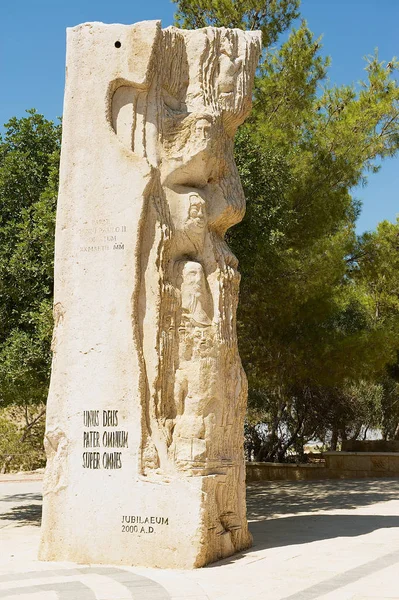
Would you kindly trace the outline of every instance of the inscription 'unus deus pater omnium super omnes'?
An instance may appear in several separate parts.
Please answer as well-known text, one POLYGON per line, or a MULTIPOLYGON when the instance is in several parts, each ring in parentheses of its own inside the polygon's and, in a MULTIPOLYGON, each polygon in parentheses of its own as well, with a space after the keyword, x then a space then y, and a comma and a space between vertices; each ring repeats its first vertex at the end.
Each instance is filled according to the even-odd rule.
MULTIPOLYGON (((96 428, 113 428, 118 426, 118 410, 85 410, 83 413, 83 426, 90 429, 83 432, 83 448, 96 448, 119 449, 128 448, 128 432, 124 430, 107 429, 100 431, 96 428)), ((96 451, 84 451, 82 457, 82 466, 86 469, 118 469, 122 468, 122 452, 96 451)))

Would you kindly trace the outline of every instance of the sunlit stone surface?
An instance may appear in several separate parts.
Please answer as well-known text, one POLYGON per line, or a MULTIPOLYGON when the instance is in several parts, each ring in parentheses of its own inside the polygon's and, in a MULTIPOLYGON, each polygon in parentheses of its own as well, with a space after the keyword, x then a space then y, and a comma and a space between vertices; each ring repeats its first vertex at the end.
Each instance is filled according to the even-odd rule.
POLYGON ((250 111, 253 78, 260 51, 260 32, 210 28, 194 31, 161 28, 160 22, 152 21, 129 26, 88 23, 68 30, 67 69, 60 182, 56 235, 54 352, 45 444, 48 458, 40 555, 41 559, 179 568, 199 567, 251 545, 246 519, 243 426, 246 403, 246 381, 238 354, 235 317, 239 283, 237 260, 224 241, 225 231, 244 217, 245 201, 233 157, 233 135, 250 111))

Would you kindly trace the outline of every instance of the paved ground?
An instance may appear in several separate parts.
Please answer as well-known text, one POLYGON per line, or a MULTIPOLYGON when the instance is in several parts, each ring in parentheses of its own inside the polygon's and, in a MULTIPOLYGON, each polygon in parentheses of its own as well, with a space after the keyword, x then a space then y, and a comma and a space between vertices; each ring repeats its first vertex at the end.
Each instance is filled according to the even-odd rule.
POLYGON ((330 481, 302 483, 270 482, 251 486, 248 491, 249 516, 255 544, 250 551, 206 568, 193 571, 162 571, 154 569, 78 566, 68 563, 41 563, 36 559, 41 511, 41 481, 17 481, 0 481, 0 600, 250 600, 374 600, 399 599, 399 480, 330 481))

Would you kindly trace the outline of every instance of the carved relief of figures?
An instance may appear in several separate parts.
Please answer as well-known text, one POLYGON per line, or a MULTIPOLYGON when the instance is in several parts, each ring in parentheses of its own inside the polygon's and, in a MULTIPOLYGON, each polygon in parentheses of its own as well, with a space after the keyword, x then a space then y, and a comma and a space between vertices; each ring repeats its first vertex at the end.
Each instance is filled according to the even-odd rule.
POLYGON ((145 307, 138 329, 138 338, 141 345, 145 394, 143 426, 142 472, 146 475, 171 474, 177 470, 201 474, 221 465, 233 463, 241 444, 242 417, 235 419, 245 401, 245 381, 237 349, 235 321, 239 279, 236 260, 224 241, 225 231, 240 220, 244 214, 245 202, 233 158, 233 136, 238 125, 245 119, 251 104, 251 85, 259 51, 259 36, 237 30, 203 29, 194 37, 188 32, 170 28, 159 33, 162 61, 153 65, 153 78, 146 91, 129 92, 126 85, 114 94, 117 112, 113 108, 114 123, 123 117, 124 128, 120 135, 122 143, 133 139, 131 149, 135 152, 144 144, 142 152, 154 165, 154 177, 149 189, 147 214, 142 234, 141 261, 142 274, 138 299, 145 307), (156 117, 148 113, 154 102, 157 106, 156 117), (139 114, 137 94, 142 102, 139 114), (124 97, 129 108, 123 106, 124 97), (126 111, 131 115, 130 125, 126 111))
POLYGON ((221 532, 240 528, 233 507, 228 508, 226 489, 237 481, 242 460, 242 434, 246 397, 246 382, 238 354, 235 325, 239 280, 237 261, 224 240, 226 230, 243 218, 245 201, 233 157, 233 140, 236 129, 248 114, 251 104, 251 88, 260 48, 260 35, 236 30, 206 28, 194 33, 170 28, 159 32, 157 43, 161 60, 151 66, 152 78, 145 89, 130 91, 125 85, 114 93, 113 127, 121 141, 153 165, 153 177, 149 184, 146 211, 142 227, 139 260, 141 275, 136 297, 137 341, 141 349, 143 405, 141 470, 145 477, 172 477, 177 471, 189 475, 226 474, 228 480, 219 482, 214 497, 218 525, 212 524, 221 532))

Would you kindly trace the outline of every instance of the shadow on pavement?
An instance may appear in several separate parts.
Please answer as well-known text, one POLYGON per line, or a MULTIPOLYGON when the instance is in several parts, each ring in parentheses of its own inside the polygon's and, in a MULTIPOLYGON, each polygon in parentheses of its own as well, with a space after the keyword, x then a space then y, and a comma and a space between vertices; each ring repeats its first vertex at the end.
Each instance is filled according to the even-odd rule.
POLYGON ((267 520, 250 523, 250 530, 254 538, 254 545, 251 550, 255 551, 263 549, 309 543, 314 541, 325 540, 340 537, 351 537, 364 535, 381 528, 399 528, 399 516, 365 515, 300 515, 267 520))
POLYGON ((375 480, 362 479, 358 480, 335 480, 304 482, 261 482, 249 485, 247 489, 247 511, 249 521, 273 517, 278 515, 317 512, 325 510, 352 509, 377 503, 397 499, 399 494, 399 479, 381 479, 375 480))
POLYGON ((21 501, 37 501, 41 502, 42 500, 42 494, 38 493, 25 493, 21 494, 16 494, 1 496, 1 502, 11 502, 13 503, 21 501))
POLYGON ((391 500, 397 500, 399 493, 399 479, 381 479, 375 480, 364 479, 356 480, 329 480, 305 482, 261 482, 249 485, 247 489, 247 512, 250 530, 254 538, 254 545, 246 551, 207 566, 211 568, 238 561, 244 556, 263 549, 309 543, 315 541, 340 537, 360 536, 382 528, 399 527, 399 516, 340 514, 311 514, 334 510, 350 510, 391 500))
POLYGON ((16 526, 34 525, 39 526, 41 525, 42 508, 40 504, 26 504, 24 505, 16 506, 6 513, 2 513, 0 516, 0 521, 12 521, 10 522, 17 521, 16 526))

